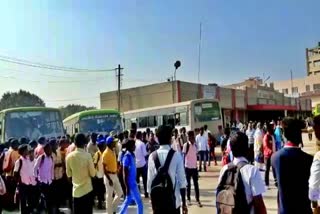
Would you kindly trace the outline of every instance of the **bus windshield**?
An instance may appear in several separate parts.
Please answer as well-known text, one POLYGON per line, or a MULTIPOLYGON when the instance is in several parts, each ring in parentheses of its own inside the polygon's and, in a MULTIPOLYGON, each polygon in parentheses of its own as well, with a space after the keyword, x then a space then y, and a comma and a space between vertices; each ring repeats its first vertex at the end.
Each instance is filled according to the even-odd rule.
POLYGON ((83 117, 80 121, 80 132, 87 133, 92 133, 94 132, 99 133, 104 132, 108 132, 108 133, 112 131, 119 132, 121 131, 121 119, 119 115, 120 114, 106 114, 102 115, 95 115, 83 117))
POLYGON ((8 140, 10 138, 17 138, 26 137, 32 140, 37 140, 39 137, 43 136, 47 138, 53 137, 64 136, 63 126, 62 122, 61 117, 58 111, 22 111, 20 112, 11 112, 6 114, 5 125, 5 140, 8 140))
POLYGON ((194 104, 194 108, 195 122, 204 122, 213 121, 221 119, 219 104, 218 102, 203 102, 199 103, 194 104))

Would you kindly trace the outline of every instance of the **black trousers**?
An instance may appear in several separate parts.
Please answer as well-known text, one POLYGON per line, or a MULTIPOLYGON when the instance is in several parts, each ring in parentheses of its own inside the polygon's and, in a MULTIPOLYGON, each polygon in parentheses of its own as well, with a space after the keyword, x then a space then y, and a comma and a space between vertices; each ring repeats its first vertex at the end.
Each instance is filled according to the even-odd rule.
POLYGON ((89 193, 81 197, 77 198, 73 198, 73 214, 93 214, 93 201, 92 192, 89 193))
POLYGON ((40 192, 44 200, 48 214, 54 213, 54 198, 52 186, 51 184, 41 183, 39 184, 40 188, 40 192))
POLYGON ((265 166, 266 166, 265 177, 265 185, 268 186, 269 186, 269 179, 270 169, 271 167, 272 171, 275 183, 277 182, 275 176, 275 172, 273 168, 271 166, 271 157, 269 158, 264 158, 265 166))
POLYGON ((252 165, 254 162, 254 144, 249 144, 248 160, 252 165))
POLYGON ((38 194, 38 190, 37 186, 28 185, 24 184, 19 184, 19 188, 20 204, 20 210, 21 214, 29 214, 33 212, 33 210, 37 208, 39 199, 38 194))
POLYGON ((191 200, 191 178, 192 178, 194 186, 195 192, 195 196, 197 201, 199 201, 199 190, 198 175, 198 171, 195 167, 195 169, 191 169, 187 168, 185 170, 186 174, 187 186, 187 199, 190 200, 191 200))
POLYGON ((98 205, 101 206, 103 205, 101 204, 105 201, 105 197, 106 189, 104 184, 104 180, 105 179, 101 178, 94 177, 92 180, 93 187, 93 191, 94 195, 93 197, 97 197, 98 201, 98 205))
POLYGON ((137 175, 136 180, 139 188, 140 190, 140 178, 142 175, 144 189, 145 193, 145 195, 149 195, 147 193, 147 169, 146 164, 144 167, 138 168, 137 169, 137 173, 136 177, 137 175))

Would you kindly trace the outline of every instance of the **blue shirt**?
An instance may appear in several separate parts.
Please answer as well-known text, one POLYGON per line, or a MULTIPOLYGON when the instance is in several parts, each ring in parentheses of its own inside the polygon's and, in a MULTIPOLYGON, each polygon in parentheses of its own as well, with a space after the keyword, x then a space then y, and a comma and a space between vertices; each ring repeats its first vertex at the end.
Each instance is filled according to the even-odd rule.
POLYGON ((277 152, 272 156, 271 163, 274 170, 278 186, 279 204, 279 214, 288 214, 295 213, 312 214, 311 203, 308 197, 308 182, 310 174, 310 170, 313 159, 312 156, 304 152, 298 147, 289 147, 285 146, 285 147, 277 152))
POLYGON ((124 156, 122 160, 122 163, 123 167, 127 167, 128 168, 129 176, 128 182, 129 186, 134 187, 137 185, 136 178, 136 168, 135 157, 131 152, 127 151, 124 156))

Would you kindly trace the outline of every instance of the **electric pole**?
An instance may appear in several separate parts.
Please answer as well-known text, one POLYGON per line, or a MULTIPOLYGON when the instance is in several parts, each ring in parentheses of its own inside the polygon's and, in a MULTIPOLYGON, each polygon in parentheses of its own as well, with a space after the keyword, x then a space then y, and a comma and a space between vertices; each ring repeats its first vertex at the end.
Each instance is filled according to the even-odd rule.
POLYGON ((120 110, 121 102, 121 85, 122 77, 123 75, 121 71, 123 68, 122 69, 119 63, 117 70, 116 68, 117 71, 116 74, 118 85, 118 90, 117 94, 118 102, 118 110, 120 113, 121 108, 120 110))

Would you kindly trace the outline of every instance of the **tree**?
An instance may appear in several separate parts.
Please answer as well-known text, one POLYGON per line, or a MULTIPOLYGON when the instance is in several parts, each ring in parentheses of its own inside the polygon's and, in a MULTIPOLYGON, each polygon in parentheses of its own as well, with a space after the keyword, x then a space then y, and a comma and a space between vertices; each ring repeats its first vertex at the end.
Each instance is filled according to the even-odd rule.
POLYGON ((60 107, 61 112, 62 116, 63 120, 64 119, 69 116, 75 113, 82 111, 88 110, 95 109, 95 107, 89 107, 81 105, 74 104, 70 104, 70 105, 60 107))
POLYGON ((8 92, 4 93, 0 101, 0 110, 7 109, 7 108, 22 107, 42 106, 45 106, 45 102, 39 97, 38 96, 27 91, 21 90, 17 92, 8 92))

